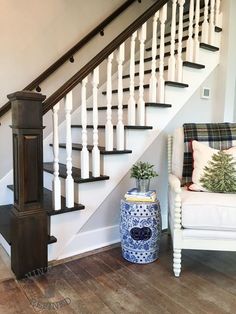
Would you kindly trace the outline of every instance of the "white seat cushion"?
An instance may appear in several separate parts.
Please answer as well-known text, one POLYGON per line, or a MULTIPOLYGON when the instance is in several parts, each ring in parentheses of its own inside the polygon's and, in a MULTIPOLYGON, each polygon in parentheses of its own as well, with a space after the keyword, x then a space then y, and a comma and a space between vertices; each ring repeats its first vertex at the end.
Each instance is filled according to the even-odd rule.
POLYGON ((203 192, 195 192, 189 191, 185 188, 182 188, 181 199, 182 197, 182 224, 184 228, 199 229, 219 230, 232 231, 236 231, 236 194, 217 193, 203 192))

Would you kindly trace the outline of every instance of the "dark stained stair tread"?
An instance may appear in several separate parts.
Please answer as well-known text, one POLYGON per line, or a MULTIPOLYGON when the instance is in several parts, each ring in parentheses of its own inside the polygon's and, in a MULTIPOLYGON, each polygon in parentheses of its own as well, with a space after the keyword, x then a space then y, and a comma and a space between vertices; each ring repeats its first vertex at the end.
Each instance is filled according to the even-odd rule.
MULTIPOLYGON (((124 129, 130 129, 137 130, 135 129, 139 130, 141 129, 146 130, 154 128, 151 126, 138 126, 128 125, 124 125, 124 129)), ((72 128, 82 128, 82 125, 71 125, 72 128)), ((105 125, 98 125, 98 128, 101 129, 105 129, 105 125)), ((87 125, 87 128, 92 129, 93 129, 93 125, 87 125)), ((116 125, 113 125, 113 128, 116 129, 116 125)))
MULTIPOLYGON (((61 209, 55 211, 52 206, 52 191, 49 190, 45 188, 43 188, 43 207, 47 212, 47 213, 49 216, 61 214, 79 210, 83 210, 85 207, 84 205, 80 204, 74 204, 74 207, 70 208, 66 207, 66 200, 62 195, 61 198, 61 209)), ((8 185, 8 188, 13 191, 14 191, 14 189, 13 185, 8 185)))
MULTIPOLYGON (((118 150, 114 148, 112 151, 108 151, 104 149, 106 148, 104 147, 99 146, 100 153, 104 155, 113 154, 127 154, 132 153, 132 150, 118 150)), ((83 144, 72 143, 72 149, 74 150, 81 151, 83 146, 81 145, 83 144)), ((94 145, 87 145, 87 148, 89 152, 92 152, 93 146, 94 145)), ((66 143, 60 143, 59 146, 61 148, 66 148, 66 143)), ((53 146, 51 143, 50 146, 53 146)))
POLYGON ((219 47, 214 46, 209 44, 204 43, 200 43, 200 48, 202 48, 213 52, 218 51, 219 51, 219 47))
MULTIPOLYGON (((189 25, 184 27, 183 28, 183 32, 187 31, 189 29, 189 25)), ((165 37, 167 37, 171 36, 171 32, 169 32, 165 34, 165 37)), ((203 21, 200 21, 199 24, 200 27, 203 23, 203 21)), ((176 32, 177 35, 179 31, 177 27, 176 32)), ((195 23, 194 22, 193 27, 195 27, 195 23)), ((160 39, 160 35, 158 38, 160 39)))
MULTIPOLYGON (((144 62, 150 62, 152 59, 152 57, 148 57, 144 59, 144 62)), ((168 57, 170 56, 170 52, 169 51, 165 53, 164 52, 164 57, 168 57)), ((135 63, 135 65, 138 65, 140 62, 140 60, 136 60, 135 63)), ((183 47, 182 50, 182 52, 185 52, 186 51, 186 47, 183 47)), ((156 57, 156 59, 157 61, 160 57, 158 54, 156 57)), ((176 54, 178 53, 177 48, 174 53, 176 54)))
MULTIPOLYGON (((145 70, 144 73, 145 74, 150 74, 151 73, 151 69, 147 69, 149 70, 145 70)), ((121 78, 125 79, 130 77, 130 74, 126 74, 128 75, 123 75, 123 77, 121 78)), ((164 71, 168 70, 168 66, 166 64, 164 67, 164 71)), ((137 72, 133 75, 135 76, 139 76, 139 72, 137 72)), ((159 68, 156 68, 155 72, 159 72, 159 68)))
POLYGON ((222 28, 217 26, 215 26, 215 32, 222 32, 222 28))
MULTIPOLYGON (((128 87, 124 88, 123 87, 123 92, 127 92, 131 89, 128 87)), ((144 84, 146 85, 143 85, 144 90, 145 89, 149 88, 149 84, 144 84)), ((118 90, 116 89, 111 91, 113 92, 111 93, 115 94, 118 93, 118 90)), ((135 86, 134 89, 135 90, 139 90, 139 86, 135 86)), ((102 94, 105 95, 108 93, 105 91, 103 91, 102 94)))
MULTIPOLYGON (((188 87, 188 84, 181 83, 169 81, 165 81, 165 84, 171 86, 183 88, 184 87, 188 87)), ((149 84, 144 84, 143 87, 144 89, 148 89, 149 88, 149 84)), ((127 92, 131 89, 128 87, 127 88, 123 88, 123 92, 127 92)), ((118 93, 118 90, 116 89, 111 91, 113 92, 111 93, 115 94, 118 93)), ((135 90, 139 90, 139 86, 135 86, 134 89, 135 90)), ((106 95, 106 91, 103 91, 102 94, 105 95, 106 95)))
MULTIPOLYGON (((11 213, 11 211, 14 206, 10 204, 11 205, 4 205, 0 206, 0 233, 9 245, 11 245, 10 232, 11 213)), ((48 235, 48 244, 54 243, 58 241, 57 240, 56 237, 48 235)))
POLYGON ((185 88, 189 86, 188 84, 178 82, 172 81, 165 81, 165 85, 170 86, 182 88, 185 88))
POLYGON ((4 205, 0 206, 0 233, 10 246, 10 224, 11 214, 11 210, 13 207, 13 205, 4 205))
POLYGON ((183 63, 183 67, 184 66, 197 69, 201 69, 205 68, 205 65, 193 62, 188 61, 184 61, 183 63))
MULTIPOLYGON (((217 26, 215 26, 215 32, 222 32, 222 28, 221 28, 217 26)), ((182 42, 186 41, 187 39, 188 41, 188 37, 190 36, 186 35, 182 37, 182 42)), ((169 40, 164 43, 165 47, 171 45, 171 41, 169 40)), ((151 51, 152 49, 151 45, 150 47, 149 47, 144 50, 148 51, 151 51)), ((178 43, 179 42, 178 38, 175 38, 175 43, 178 43)), ((202 34, 202 31, 199 31, 199 36, 203 35, 202 34)), ((158 44, 156 49, 159 49, 160 47, 160 45, 158 44)), ((195 36, 195 34, 193 34, 193 39, 195 36)), ((170 36, 170 33, 168 33, 168 36, 170 36)), ((202 25, 202 22, 201 23, 202 25)), ((158 57, 159 59, 159 56, 158 57)))
POLYGON ((147 106, 145 107, 149 107, 162 108, 170 108, 173 106, 170 104, 162 103, 148 102, 144 104, 147 106))
MULTIPOLYGON (((149 102, 145 103, 146 108, 147 107, 151 107, 150 106, 152 107, 163 108, 168 108, 172 106, 171 104, 159 103, 150 103, 149 102)), ((107 110, 107 106, 100 106, 102 107, 98 107, 98 110, 107 110)), ((110 108, 113 109, 118 109, 118 105, 114 105, 110 108)), ((124 106, 123 104, 123 109, 127 109, 128 107, 128 106, 126 103, 124 106)), ((86 109, 89 111, 91 111, 94 109, 91 107, 86 109)), ((137 108, 137 103, 136 106, 137 108)))
MULTIPOLYGON (((110 177, 105 175, 101 175, 98 177, 93 177, 91 171, 89 174, 89 178, 85 179, 82 179, 81 176, 81 169, 79 168, 72 167, 72 176, 75 182, 78 183, 84 183, 98 181, 104 180, 108 180, 109 178, 110 177)), ((45 162, 43 165, 43 167, 44 171, 45 171, 52 174, 54 173, 53 166, 53 162, 45 162)), ((66 165, 59 163, 59 176, 66 179, 67 175, 66 165)))
MULTIPOLYGON (((183 64, 183 66, 199 69, 201 69, 205 68, 205 65, 192 62, 186 61, 184 61, 183 64)), ((149 69, 144 71, 144 74, 149 74, 151 73, 151 69, 149 69)), ((128 75, 123 75, 123 79, 129 78, 130 76, 130 74, 126 74, 128 75)), ((167 71, 168 69, 168 65, 165 65, 164 67, 164 71, 167 71)), ((135 76, 139 76, 139 72, 137 72, 136 71, 135 76)), ((155 68, 157 69, 155 70, 158 74, 159 71, 159 68, 155 68)))
MULTIPOLYGON (((164 44, 165 48, 166 47, 171 45, 171 41, 169 40, 170 41, 166 41, 164 44)), ((182 42, 186 41, 187 40, 189 36, 187 35, 186 35, 182 37, 182 42)), ((144 50, 149 51, 153 50, 152 49, 152 46, 149 47, 144 50)), ((178 38, 176 38, 175 41, 175 43, 178 43, 179 42, 178 38)), ((160 47, 160 44, 158 44, 156 48, 157 49, 161 48, 160 47)), ((194 38, 194 33, 193 36, 194 38)))
POLYGON ((56 243, 57 242, 57 238, 54 236, 49 236, 48 234, 48 244, 56 243))
MULTIPOLYGON (((215 26, 215 32, 222 32, 222 28, 217 26, 215 26)), ((186 41, 187 40, 189 36, 187 35, 186 35, 182 37, 182 42, 186 41)), ((171 45, 171 41, 169 40, 164 43, 165 47, 171 45)), ((149 47, 144 50, 148 51, 151 51, 152 49, 151 45, 150 47, 149 47)), ((164 36, 167 37, 168 37, 172 34, 170 33, 168 33, 164 36)), ((175 43, 178 43, 179 42, 178 38, 176 38, 175 41, 175 43)), ((199 31, 199 36, 201 36, 202 32, 203 31, 199 31)), ((158 44, 156 49, 159 49, 160 47, 160 45, 158 44)), ((183 30, 187 30, 189 28, 187 27, 183 30)), ((200 22, 199 25, 200 26, 203 22, 200 22)), ((193 34, 193 39, 195 36, 195 34, 193 34)))

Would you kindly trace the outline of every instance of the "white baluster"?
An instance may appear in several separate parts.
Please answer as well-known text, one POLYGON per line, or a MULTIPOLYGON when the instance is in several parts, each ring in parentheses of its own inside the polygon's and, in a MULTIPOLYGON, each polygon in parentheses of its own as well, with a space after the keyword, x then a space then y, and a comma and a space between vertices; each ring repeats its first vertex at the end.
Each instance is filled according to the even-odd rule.
POLYGON ((92 174, 95 178, 100 176, 100 152, 98 148, 98 117, 97 98, 98 91, 99 77, 99 67, 98 67, 94 69, 93 74, 92 84, 93 86, 93 141, 92 160, 92 174))
POLYGON ((67 155, 66 164, 67 171, 66 184, 66 206, 69 208, 74 206, 74 181, 72 177, 72 146, 71 125, 71 113, 73 104, 72 97, 72 91, 71 91, 66 95, 65 99, 65 103, 66 123, 66 151, 67 155))
MULTIPOLYGON (((186 60, 192 62, 193 62, 193 26, 194 8, 194 0, 190 0, 189 17, 189 23, 188 36, 186 54, 186 60)), ((195 35, 196 37, 196 34, 195 35)))
POLYGON ((140 52, 139 74, 139 90, 138 109, 138 124, 141 125, 145 125, 145 110, 144 91, 143 85, 144 83, 144 53, 145 45, 144 45, 146 38, 146 23, 144 23, 139 31, 140 52))
POLYGON ((107 151, 112 151, 113 149, 113 133, 112 114, 111 106, 112 96, 112 67, 113 53, 109 55, 107 65, 107 119, 105 129, 105 146, 107 151))
POLYGON ((154 104, 157 100, 157 87, 156 68, 156 61, 157 43, 157 21, 159 17, 159 11, 154 15, 153 19, 153 23, 152 42, 152 55, 151 70, 151 74, 149 86, 149 102, 154 102, 154 104))
POLYGON ((58 113, 60 106, 58 102, 53 108, 52 110, 53 114, 53 149, 54 161, 53 165, 54 169, 53 188, 53 206, 54 210, 60 210, 61 208, 61 183, 59 177, 59 145, 58 124, 58 113))
POLYGON ((165 99, 165 89, 164 70, 164 61, 165 45, 164 47, 165 41, 165 24, 167 17, 167 4, 160 9, 160 51, 159 56, 160 54, 159 67, 158 83, 157 96, 157 102, 162 103, 164 103, 165 99))
POLYGON ((178 82, 182 82, 183 70, 182 50, 182 46, 183 28, 183 16, 184 6, 185 0, 178 0, 179 8, 179 19, 178 38, 178 46, 177 65, 177 80, 178 82))
POLYGON ((177 0, 172 0, 172 11, 171 30, 171 43, 170 52, 170 56, 168 60, 168 80, 170 81, 174 81, 175 79, 176 62, 175 61, 175 43, 176 25, 176 6, 177 0))
POLYGON ((128 124, 131 125, 135 125, 135 112, 136 112, 135 108, 136 104, 134 94, 134 85, 135 67, 135 41, 137 36, 137 32, 134 32, 131 37, 130 52, 130 93, 128 103, 128 124))
POLYGON ((116 130, 117 140, 117 150, 124 150, 124 133, 123 114, 123 84, 122 75, 123 71, 124 53, 124 44, 125 43, 121 44, 118 50, 117 60, 118 66, 118 121, 116 130))
POLYGON ((216 4, 215 17, 215 25, 219 27, 223 26, 222 25, 222 14, 220 12, 220 4, 221 0, 216 0, 216 4))
POLYGON ((81 178, 85 179, 88 178, 89 178, 89 153, 87 147, 87 119, 86 100, 86 85, 88 81, 88 80, 87 76, 86 78, 82 80, 81 97, 81 110, 82 130, 82 142, 81 161, 81 178))
POLYGON ((212 45, 216 44, 215 43, 215 23, 214 19, 215 15, 215 0, 211 0, 210 5, 210 21, 209 26, 210 30, 209 35, 209 43, 212 45))
POLYGON ((209 0, 205 0, 204 3, 204 20, 202 26, 202 34, 201 41, 204 43, 208 43, 209 37, 209 30, 208 13, 208 8, 209 0))
POLYGON ((194 46, 194 62, 198 63, 199 59, 199 28, 200 10, 200 0, 196 0, 195 15, 195 29, 194 46))

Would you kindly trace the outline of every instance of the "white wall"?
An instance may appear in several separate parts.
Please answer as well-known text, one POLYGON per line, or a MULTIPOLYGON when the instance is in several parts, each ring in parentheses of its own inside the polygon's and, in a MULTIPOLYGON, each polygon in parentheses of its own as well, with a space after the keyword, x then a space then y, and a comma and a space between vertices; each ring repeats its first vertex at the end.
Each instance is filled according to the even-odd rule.
MULTIPOLYGON (((211 88, 211 99, 207 100, 200 98, 201 94, 201 88, 196 92, 154 142, 144 153, 140 160, 149 162, 155 165, 155 168, 159 174, 159 176, 151 181, 151 188, 156 190, 161 203, 163 222, 163 228, 167 227, 167 160, 167 134, 171 134, 175 128, 182 126, 183 123, 192 122, 218 122, 216 114, 219 108, 219 104, 217 101, 216 85, 219 78, 219 68, 217 67, 207 80, 202 85, 202 86, 211 88)), ((103 203, 82 229, 81 232, 86 232, 91 230, 103 228, 109 226, 113 226, 119 224, 119 208, 120 200, 127 190, 135 186, 134 180, 130 178, 130 174, 128 173, 103 203)))
MULTIPOLYGON (((201 92, 201 88, 197 91, 182 109, 160 135, 149 149, 142 155, 141 160, 148 161, 154 164, 159 174, 158 178, 152 181, 152 188, 157 189, 161 204, 163 219, 163 227, 167 227, 167 166, 166 143, 167 134, 172 133, 175 128, 180 126, 186 122, 218 122, 227 121, 231 122, 236 121, 236 40, 234 40, 236 32, 236 0, 222 0, 223 22, 223 32, 222 41, 220 49, 221 51, 220 64, 210 76, 201 86, 211 88, 211 100, 204 100, 200 98, 201 92)), ((80 232, 85 232, 90 230, 102 228, 108 226, 117 225, 119 222, 119 203, 121 198, 128 189, 134 186, 134 182, 129 177, 129 172, 116 188, 103 203, 83 228, 80 232)))
MULTIPOLYGON (((19 1, 11 0, 0 0, 0 10, 1 14, 0 25, 1 35, 0 64, 0 107, 7 101, 6 95, 21 89, 27 85, 96 26, 100 23, 126 0, 87 0, 86 2, 82 0, 44 0, 40 1, 32 0, 23 0, 19 1)), ((40 85, 42 89, 42 93, 48 96, 58 88, 75 73, 99 51, 105 47, 108 42, 116 36, 135 19, 148 7, 153 3, 153 0, 145 0, 140 4, 137 2, 131 5, 129 9, 125 12, 109 26, 105 30, 105 37, 98 36, 75 56, 75 63, 67 62, 61 69, 57 71, 44 83, 40 85)), ((0 155, 0 179, 12 168, 11 137, 11 131, 9 127, 11 123, 11 117, 9 113, 0 118, 0 142, 1 146, 0 155)), ((52 121, 48 114, 44 120, 46 126, 52 121)), ((45 134, 49 133, 51 129, 47 128, 45 134)))
POLYGON ((225 105, 218 112, 218 118, 224 121, 232 122, 236 120, 234 117, 236 116, 235 98, 236 92, 235 86, 236 82, 236 43, 235 39, 236 29, 236 0, 221 0, 222 5, 223 17, 223 33, 221 47, 221 51, 219 71, 219 78, 217 87, 218 93, 217 99, 225 105))

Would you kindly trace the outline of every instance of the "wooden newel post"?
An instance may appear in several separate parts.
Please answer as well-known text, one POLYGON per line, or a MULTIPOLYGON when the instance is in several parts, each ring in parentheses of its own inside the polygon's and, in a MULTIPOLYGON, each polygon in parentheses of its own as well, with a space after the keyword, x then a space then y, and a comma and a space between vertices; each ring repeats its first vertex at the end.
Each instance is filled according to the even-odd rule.
POLYGON ((14 190, 14 206, 12 210, 11 233, 11 267, 17 278, 23 278, 30 272, 39 269, 47 267, 47 216, 43 206, 43 136, 42 113, 42 102, 46 97, 37 93, 26 91, 20 91, 7 96, 11 102, 12 114, 13 150, 14 190))

